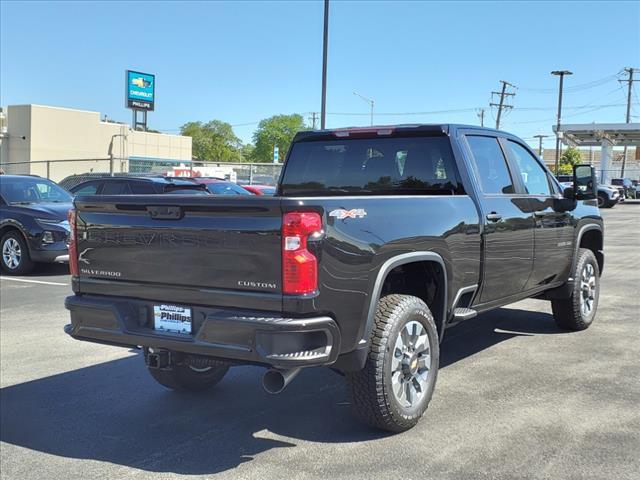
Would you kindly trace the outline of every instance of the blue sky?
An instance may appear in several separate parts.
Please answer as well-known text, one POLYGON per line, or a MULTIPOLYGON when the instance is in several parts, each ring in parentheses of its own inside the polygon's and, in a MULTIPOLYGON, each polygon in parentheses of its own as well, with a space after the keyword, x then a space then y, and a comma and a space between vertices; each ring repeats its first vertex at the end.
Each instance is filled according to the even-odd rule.
MULTIPOLYGON (((262 2, 0 2, 0 104, 36 103, 99 111, 117 120, 130 121, 131 113, 124 108, 124 71, 128 68, 156 74, 157 110, 149 115, 149 127, 175 133, 185 121, 219 119, 230 122, 241 139, 248 142, 258 121, 273 114, 320 111, 320 103, 323 3, 318 1, 262 2)), ((615 76, 624 66, 640 67, 640 2, 595 2, 335 2, 331 3, 327 116, 327 127, 369 124, 368 105, 352 94, 355 90, 375 100, 376 123, 439 122, 478 123, 475 107, 487 107, 486 122, 493 125, 495 113, 488 108, 490 92, 498 89, 500 79, 517 85, 513 108, 504 119, 503 128, 527 139, 538 133, 550 134, 555 115, 557 79, 548 74, 553 69, 570 69, 576 74, 566 80, 565 123, 624 120, 626 92, 615 76), (456 110, 472 110, 415 115, 408 113, 456 110)), ((640 86, 638 82, 633 115, 640 122, 640 86)))

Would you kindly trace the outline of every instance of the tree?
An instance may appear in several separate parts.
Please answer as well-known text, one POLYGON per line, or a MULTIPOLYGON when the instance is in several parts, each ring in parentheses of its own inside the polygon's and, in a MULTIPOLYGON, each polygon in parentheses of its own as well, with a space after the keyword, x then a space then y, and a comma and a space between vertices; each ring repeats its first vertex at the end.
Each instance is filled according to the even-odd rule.
POLYGON ((247 143, 248 144, 243 144, 241 148, 241 153, 243 161, 248 162, 252 161, 252 160, 254 156, 254 152, 255 148, 253 144, 247 143))
POLYGON ((581 153, 576 147, 570 147, 563 152, 559 163, 558 174, 565 174, 563 175, 571 174, 573 170, 573 166, 582 163, 582 157, 581 153))
POLYGON ((252 153, 253 160, 257 162, 272 162, 274 146, 278 147, 279 151, 280 161, 284 158, 296 133, 307 129, 302 116, 298 114, 290 115, 276 115, 261 121, 253 135, 255 147, 252 153))
POLYGON ((231 125, 225 122, 218 120, 212 120, 206 123, 198 122, 189 122, 183 125, 180 130, 182 135, 188 136, 192 137, 192 150, 194 158, 204 161, 238 162, 243 160, 241 152, 242 144, 241 140, 236 136, 231 125))

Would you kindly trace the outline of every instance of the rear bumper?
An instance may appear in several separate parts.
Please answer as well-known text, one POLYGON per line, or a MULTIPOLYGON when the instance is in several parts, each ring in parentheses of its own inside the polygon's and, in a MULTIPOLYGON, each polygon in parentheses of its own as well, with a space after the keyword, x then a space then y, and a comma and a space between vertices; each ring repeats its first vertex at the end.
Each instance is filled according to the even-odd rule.
POLYGON ((335 322, 327 316, 300 319, 284 318, 276 313, 270 315, 263 312, 256 312, 197 307, 192 308, 192 335, 158 332, 153 329, 153 302, 125 298, 76 295, 65 298, 65 306, 71 313, 71 323, 65 326, 65 332, 78 340, 128 347, 150 347, 213 357, 243 363, 258 363, 280 368, 333 364, 336 360, 340 349, 340 332, 335 322))

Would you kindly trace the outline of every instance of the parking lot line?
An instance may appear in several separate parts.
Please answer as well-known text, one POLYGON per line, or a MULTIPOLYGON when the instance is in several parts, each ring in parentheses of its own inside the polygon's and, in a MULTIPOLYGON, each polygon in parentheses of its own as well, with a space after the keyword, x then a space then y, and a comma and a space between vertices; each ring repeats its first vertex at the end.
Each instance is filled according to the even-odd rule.
POLYGON ((66 283, 52 282, 44 281, 29 279, 25 279, 13 277, 10 277, 0 276, 0 279, 27 283, 43 284, 48 285, 68 286, 71 284, 66 283))

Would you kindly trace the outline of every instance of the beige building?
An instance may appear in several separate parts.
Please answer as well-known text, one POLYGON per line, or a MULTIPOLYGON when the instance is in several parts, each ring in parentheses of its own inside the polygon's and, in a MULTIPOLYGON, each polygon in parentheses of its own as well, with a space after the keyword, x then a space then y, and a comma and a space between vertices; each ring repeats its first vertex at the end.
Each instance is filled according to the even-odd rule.
POLYGON ((192 138, 184 136, 135 131, 125 124, 102 121, 98 112, 37 105, 14 105, 3 111, 3 126, 0 135, 0 167, 8 174, 36 174, 59 182, 68 175, 92 172, 132 172, 139 173, 165 170, 172 166, 192 159, 192 138))

